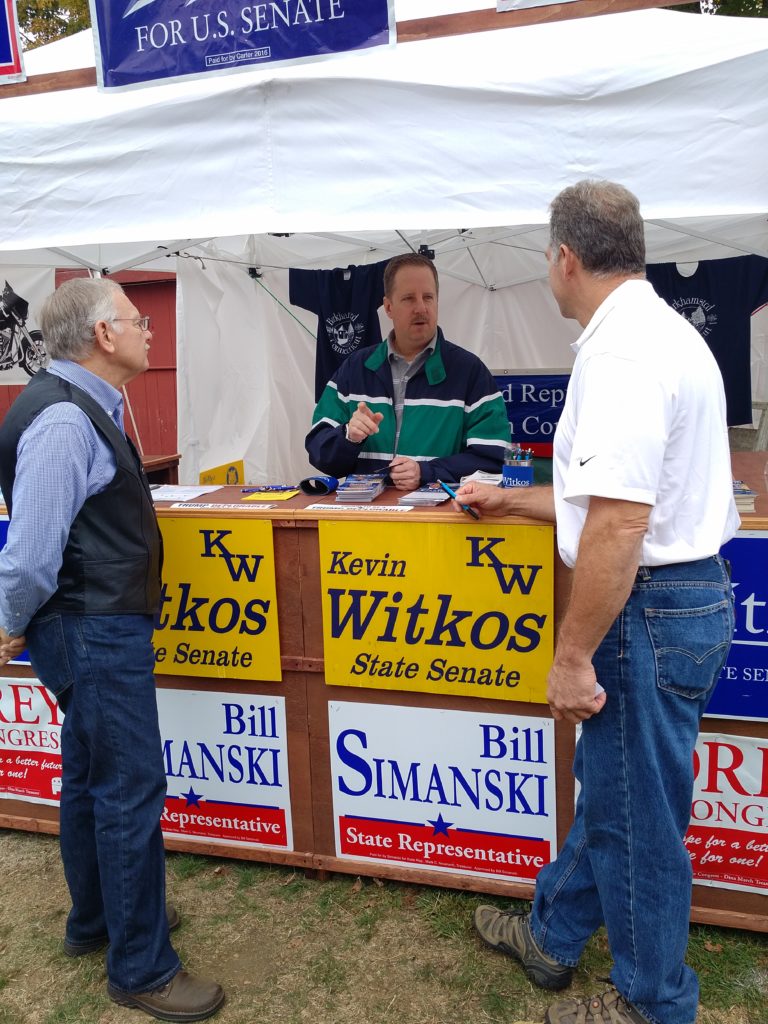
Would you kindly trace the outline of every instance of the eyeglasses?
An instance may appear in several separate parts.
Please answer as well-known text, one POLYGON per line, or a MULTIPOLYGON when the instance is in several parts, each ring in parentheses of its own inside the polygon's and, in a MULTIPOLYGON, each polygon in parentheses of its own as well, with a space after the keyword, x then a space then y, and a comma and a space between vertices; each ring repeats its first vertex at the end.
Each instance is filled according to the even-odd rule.
POLYGON ((112 322, 117 322, 122 321, 131 322, 136 327, 144 332, 150 331, 150 316, 148 315, 136 318, 112 318, 112 322))

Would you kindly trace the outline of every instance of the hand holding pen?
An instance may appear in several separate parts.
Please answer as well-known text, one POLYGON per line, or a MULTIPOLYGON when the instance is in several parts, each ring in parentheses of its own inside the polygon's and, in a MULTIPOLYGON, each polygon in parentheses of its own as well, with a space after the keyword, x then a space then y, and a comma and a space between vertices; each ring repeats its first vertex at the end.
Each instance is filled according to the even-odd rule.
POLYGON ((421 485, 421 470, 418 462, 405 456, 395 456, 388 466, 388 473, 393 485, 399 490, 404 491, 414 490, 421 485))
POLYGON ((451 497, 460 510, 466 513, 476 520, 480 520, 480 517, 476 510, 469 505, 462 502, 454 490, 442 481, 438 480, 437 482, 442 489, 451 497))
POLYGON ((452 497, 460 509, 475 513, 475 518, 479 518, 476 510, 493 514, 506 515, 509 511, 507 490, 496 486, 472 481, 462 486, 452 497))

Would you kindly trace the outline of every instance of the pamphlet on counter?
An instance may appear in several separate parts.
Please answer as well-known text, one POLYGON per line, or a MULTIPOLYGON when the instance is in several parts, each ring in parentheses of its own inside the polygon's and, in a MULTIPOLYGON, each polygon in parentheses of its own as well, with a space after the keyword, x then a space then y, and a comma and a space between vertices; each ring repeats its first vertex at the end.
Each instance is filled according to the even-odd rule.
POLYGON ((188 501, 214 491, 220 490, 222 485, 218 484, 210 485, 186 485, 165 484, 151 487, 153 501, 188 501))
POLYGON ((417 507, 430 507, 438 505, 448 500, 448 495, 436 481, 422 486, 415 490, 401 495, 398 499, 398 503, 402 505, 411 505, 417 507))
POLYGON ((733 480, 733 494, 738 513, 753 513, 755 510, 755 500, 758 494, 751 489, 741 480, 733 480))
POLYGON ((374 474, 350 474, 338 487, 336 494, 335 501, 339 503, 365 503, 372 502, 385 489, 385 482, 383 473, 374 474))

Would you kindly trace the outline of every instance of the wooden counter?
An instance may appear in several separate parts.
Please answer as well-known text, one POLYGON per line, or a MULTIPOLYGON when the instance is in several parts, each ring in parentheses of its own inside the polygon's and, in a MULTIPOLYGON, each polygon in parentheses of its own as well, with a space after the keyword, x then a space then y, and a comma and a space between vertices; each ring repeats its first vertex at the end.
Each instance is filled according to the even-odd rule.
POLYGON ((768 471, 768 451, 732 452, 732 470, 734 478, 741 480, 758 493, 755 502, 755 512, 742 517, 743 521, 743 528, 756 529, 768 529, 768 481, 766 475, 768 471))
POLYGON ((142 463, 148 478, 152 484, 178 484, 178 468, 181 456, 177 453, 166 455, 142 455, 142 463))
MULTIPOLYGON (((411 714, 428 724, 432 743, 433 723, 444 721, 446 730, 455 729, 456 715, 466 714, 468 736, 478 722, 497 723, 507 720, 522 734, 548 722, 553 735, 552 780, 555 807, 553 835, 560 845, 573 817, 574 787, 571 769, 575 740, 573 727, 553 722, 546 704, 533 700, 499 699, 479 695, 331 683, 327 682, 323 605, 328 593, 322 582, 322 523, 355 537, 367 528, 391 530, 394 537, 400 524, 438 529, 467 542, 478 524, 447 506, 403 512, 388 511, 385 506, 396 503, 397 493, 389 490, 362 512, 338 507, 330 496, 258 502, 246 501, 240 487, 226 487, 176 508, 167 503, 157 506, 164 530, 186 528, 202 538, 204 559, 237 559, 237 575, 253 570, 252 592, 269 605, 258 585, 256 548, 235 539, 252 524, 270 524, 273 559, 278 651, 277 677, 247 678, 230 668, 202 675, 199 668, 187 675, 158 673, 158 686, 179 712, 196 701, 215 701, 219 696, 243 735, 248 714, 284 712, 289 783, 289 842, 283 849, 255 843, 166 836, 169 849, 215 854, 514 896, 532 896, 533 879, 479 873, 352 856, 340 849, 338 790, 340 738, 332 732, 353 708, 370 730, 367 742, 373 744, 376 720, 411 714)), ((768 894, 695 884, 692 919, 768 932, 768 894)), ((734 456, 734 474, 758 491, 756 514, 745 518, 743 528, 768 531, 768 500, 763 473, 767 453, 740 453, 734 456)), ((57 832, 57 806, 0 798, 0 826, 57 832)), ((516 562, 527 564, 529 538, 552 528, 528 519, 484 517, 480 525, 511 544, 525 536, 516 562)), ((704 719, 703 731, 731 736, 768 738, 768 721, 704 719)), ((549 541, 548 604, 557 608, 567 574, 555 555, 553 534, 549 541)), ((193 623, 194 586, 178 582, 176 589, 187 587, 181 597, 168 598, 168 617, 193 623)), ((169 580, 187 579, 181 566, 195 558, 187 533, 178 555, 172 553, 169 580)), ((452 816, 436 807, 428 812, 439 843, 460 817, 457 807, 452 816)), ((453 573, 437 563, 433 576, 447 596, 458 600, 453 573)), ((32 670, 15 665, 4 672, 8 679, 28 680, 32 670)), ((493 646, 487 632, 500 614, 487 612, 483 646, 493 646)), ((242 619, 237 649, 248 645, 249 622, 242 619)), ((229 616, 227 598, 220 598, 212 604, 220 618, 229 616)), ((181 808, 182 785, 169 778, 169 790, 181 808)), ((348 758, 363 779, 361 750, 348 758)), ((165 735, 168 755, 182 744, 181 733, 171 741, 165 735)), ((497 739, 501 725, 485 725, 486 735, 497 739)), ((205 740, 208 759, 216 744, 205 740)), ((391 603, 390 622, 394 622, 396 607, 391 603)), ((156 649, 164 638, 157 633, 156 649)), ((395 643, 396 654, 406 649, 395 643)))

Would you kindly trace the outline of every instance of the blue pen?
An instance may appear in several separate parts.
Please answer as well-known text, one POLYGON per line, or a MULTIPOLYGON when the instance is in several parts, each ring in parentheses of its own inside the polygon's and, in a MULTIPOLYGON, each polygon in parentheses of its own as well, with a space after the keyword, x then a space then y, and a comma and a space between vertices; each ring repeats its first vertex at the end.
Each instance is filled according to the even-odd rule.
POLYGON ((269 492, 276 493, 297 490, 299 489, 298 485, 264 485, 260 486, 257 486, 241 488, 241 494, 249 494, 261 492, 269 492))
POLYGON ((463 504, 459 501, 455 492, 446 484, 443 481, 439 480, 437 482, 442 489, 453 499, 458 502, 462 510, 476 520, 480 519, 479 514, 470 505, 463 504))

